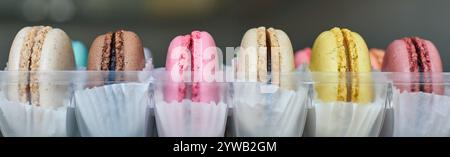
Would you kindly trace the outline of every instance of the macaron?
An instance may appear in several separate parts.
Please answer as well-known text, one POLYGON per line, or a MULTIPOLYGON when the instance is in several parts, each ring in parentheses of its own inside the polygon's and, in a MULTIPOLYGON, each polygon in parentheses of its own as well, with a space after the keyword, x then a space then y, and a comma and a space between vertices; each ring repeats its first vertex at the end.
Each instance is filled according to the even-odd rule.
POLYGON ((418 73, 423 73, 423 75, 413 75, 406 77, 402 77, 402 83, 411 83, 408 85, 401 85, 397 84, 397 87, 403 91, 414 92, 422 92, 443 94, 444 90, 443 86, 433 85, 433 83, 437 83, 442 82, 442 76, 438 75, 439 73, 443 71, 442 62, 438 50, 432 42, 428 40, 417 37, 406 37, 401 39, 395 40, 387 47, 385 56, 384 57, 382 67, 382 72, 402 72, 420 74, 418 73), (432 73, 436 73, 433 76, 432 73), (421 84, 417 83, 421 81, 421 84))
POLYGON ((335 27, 328 31, 321 33, 317 38, 314 43, 311 56, 310 70, 313 72, 319 72, 336 73, 336 77, 319 78, 319 79, 330 82, 329 84, 318 84, 314 86, 320 99, 326 102, 338 101, 364 103, 372 101, 373 97, 373 88, 371 82, 371 76, 366 73, 371 72, 371 67, 368 49, 364 39, 358 34, 348 29, 335 27))
POLYGON ((295 70, 293 51, 290 39, 286 33, 278 29, 262 27, 249 29, 242 38, 240 50, 237 54, 237 79, 240 81, 250 81, 268 83, 279 86, 280 88, 287 89, 293 89, 294 87, 292 79, 287 75, 295 70))
POLYGON ((385 53, 385 51, 381 49, 373 48, 372 47, 369 51, 371 63, 373 69, 376 70, 381 70, 381 65, 382 67, 383 60, 385 53))
MULTIPOLYGON (((11 71, 50 71, 75 70, 75 63, 73 55, 73 51, 70 38, 68 36, 63 30, 57 28, 53 28, 49 26, 34 26, 30 27, 26 27, 20 30, 15 37, 10 50, 9 57, 6 70, 11 71)), ((8 86, 8 97, 10 100, 24 102, 29 102, 33 105, 47 107, 58 107, 63 105, 63 95, 67 89, 60 85, 59 86, 42 82, 45 80, 40 80, 43 76, 33 74, 29 75, 23 75, 27 80, 35 83, 19 82, 17 86, 8 86)))
POLYGON ((73 48, 75 61, 77 69, 81 70, 85 70, 87 66, 88 52, 88 50, 86 46, 80 41, 72 41, 72 46, 73 48))
POLYGON ((164 84, 164 97, 165 101, 170 102, 174 101, 179 102, 185 99, 190 99, 194 102, 202 102, 207 103, 219 101, 219 89, 218 85, 214 83, 215 81, 214 77, 219 67, 218 68, 219 63, 217 51, 214 39, 208 32, 200 31, 193 31, 192 33, 185 35, 180 35, 174 38, 171 42, 168 49, 166 61, 166 70, 169 75, 169 81, 164 84), (181 79, 186 77, 190 77, 190 84, 181 79), (192 88, 188 88, 191 84, 192 88))
POLYGON ((124 30, 119 30, 115 32, 109 32, 105 34, 99 36, 95 39, 91 45, 89 52, 88 59, 88 63, 87 70, 94 71, 139 71, 143 69, 145 65, 145 58, 142 43, 138 35, 133 32, 124 30))
POLYGON ((311 54, 311 50, 312 52, 311 48, 308 47, 297 51, 296 53, 295 51, 295 57, 294 55, 295 59, 295 64, 296 68, 300 67, 303 64, 309 64, 310 62, 311 54))

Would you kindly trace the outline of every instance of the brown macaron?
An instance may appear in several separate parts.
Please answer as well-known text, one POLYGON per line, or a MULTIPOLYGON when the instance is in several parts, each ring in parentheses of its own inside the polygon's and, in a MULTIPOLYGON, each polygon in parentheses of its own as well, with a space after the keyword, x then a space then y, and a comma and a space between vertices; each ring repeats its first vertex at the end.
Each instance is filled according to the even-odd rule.
POLYGON ((139 71, 143 69, 145 65, 145 59, 143 47, 140 39, 134 32, 122 30, 114 32, 109 32, 103 35, 98 36, 93 42, 90 48, 89 52, 88 61, 88 65, 87 70, 94 71, 139 71))

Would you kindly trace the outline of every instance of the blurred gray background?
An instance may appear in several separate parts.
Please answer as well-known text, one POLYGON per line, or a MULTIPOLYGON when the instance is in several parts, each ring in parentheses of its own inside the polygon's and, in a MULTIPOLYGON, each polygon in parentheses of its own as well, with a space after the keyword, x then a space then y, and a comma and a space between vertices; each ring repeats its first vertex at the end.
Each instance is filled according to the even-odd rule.
POLYGON ((319 33, 334 26, 347 27, 363 36, 370 48, 385 48, 392 40, 407 36, 420 36, 434 42, 440 51, 446 71, 450 70, 450 63, 446 62, 450 57, 448 53, 450 49, 449 41, 450 37, 450 0, 379 0, 375 1, 345 0, 336 1, 324 0, 296 1, 282 0, 0 0, 0 67, 5 67, 11 43, 15 35, 22 27, 30 25, 48 25, 64 29, 73 40, 79 40, 83 42, 89 47, 93 39, 100 34, 118 29, 125 29, 135 31, 141 38, 145 46, 150 48, 153 53, 155 65, 159 67, 164 65, 167 48, 171 39, 180 34, 186 34, 193 30, 204 30, 210 32, 215 39, 217 46, 223 49, 229 46, 239 46, 242 35, 248 28, 260 26, 271 26, 284 30, 290 37, 295 50, 310 46, 319 33))

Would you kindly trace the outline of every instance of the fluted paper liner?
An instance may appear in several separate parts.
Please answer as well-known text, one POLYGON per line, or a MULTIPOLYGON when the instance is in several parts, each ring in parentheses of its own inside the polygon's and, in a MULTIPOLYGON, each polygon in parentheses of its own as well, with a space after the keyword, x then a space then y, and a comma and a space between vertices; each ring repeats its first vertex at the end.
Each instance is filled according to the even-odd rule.
POLYGON ((314 107, 315 116, 313 117, 315 120, 314 136, 323 137, 361 137, 378 136, 381 126, 383 114, 385 100, 380 99, 373 103, 367 104, 362 104, 346 102, 341 102, 325 103, 318 100, 313 101, 314 107))
POLYGON ((157 90, 155 94, 155 116, 158 135, 162 137, 224 137, 227 114, 227 104, 223 102, 214 103, 216 102, 207 103, 193 102, 188 99, 184 99, 183 101, 179 102, 174 101, 169 103, 165 101, 164 102, 162 90, 157 90))
POLYGON ((66 115, 67 111, 67 105, 63 105, 63 107, 55 108, 49 108, 34 106, 24 103, 14 102, 10 101, 5 98, 3 93, 0 93, 0 126, 3 136, 10 137, 62 137, 67 136, 67 126, 66 128, 67 119, 66 115))
POLYGON ((149 117, 149 111, 149 84, 145 83, 120 83, 95 87, 88 89, 79 90, 75 91, 76 115, 80 130, 81 136, 104 136, 108 137, 113 136, 119 136, 124 137, 128 136, 139 137, 147 135, 147 121, 149 117))
POLYGON ((306 118, 306 105, 305 101, 307 97, 307 89, 303 87, 299 87, 296 91, 292 90, 281 89, 273 85, 267 85, 256 83, 235 83, 234 86, 233 107, 234 127, 236 136, 243 137, 254 137, 269 136, 282 137, 291 136, 298 137, 302 135, 306 118))
POLYGON ((393 98, 394 122, 394 129, 393 136, 399 136, 418 137, 416 136, 425 137, 430 137, 450 136, 450 96, 441 95, 419 92, 401 92, 397 89, 395 89, 393 98))

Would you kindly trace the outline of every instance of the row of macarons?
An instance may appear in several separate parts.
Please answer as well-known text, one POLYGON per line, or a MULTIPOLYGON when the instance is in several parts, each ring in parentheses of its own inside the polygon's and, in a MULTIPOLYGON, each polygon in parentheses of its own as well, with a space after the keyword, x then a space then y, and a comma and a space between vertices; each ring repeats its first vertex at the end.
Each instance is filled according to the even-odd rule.
MULTIPOLYGON (((73 50, 74 52, 77 69, 85 69, 87 65, 87 62, 88 50, 86 46, 83 42, 74 40, 72 43, 73 50)), ((370 48, 369 51, 370 58, 371 64, 373 69, 376 70, 380 71, 382 67, 384 55, 385 55, 385 50, 380 48, 370 48)), ((306 47, 296 51, 295 54, 294 59, 295 67, 298 68, 302 65, 307 65, 310 63, 311 53, 312 49, 310 47, 306 47)), ((150 49, 146 47, 144 47, 144 52, 146 60, 147 60, 151 63, 152 59, 152 55, 150 49)))
MULTIPOLYGON (((77 69, 86 69, 87 65, 88 54, 88 50, 84 43, 80 41, 72 41, 72 45, 73 49, 75 62, 77 69)), ((370 57, 370 61, 373 69, 376 70, 381 70, 382 67, 385 50, 376 48, 371 48, 369 51, 370 57)), ((294 63, 295 63, 295 67, 298 67, 304 64, 309 64, 310 62, 312 49, 310 47, 306 47, 295 52, 294 63)), ((146 59, 147 60, 151 62, 151 53, 149 49, 144 47, 143 49, 144 55, 146 59)), ((393 51, 392 47, 396 47, 395 46, 391 44, 387 49, 392 48, 389 50, 393 51)), ((29 27, 25 27, 24 29, 19 32, 22 32, 30 29, 29 28, 29 27)), ((19 33, 16 35, 20 38, 24 37, 18 35, 23 35, 23 33, 19 33)), ((12 51, 14 47, 11 47, 12 51)), ((41 27, 43 26, 38 26, 41 27)), ((61 41, 56 41, 59 42, 61 41)))
MULTIPOLYGON (((381 60, 379 56, 383 56, 381 70, 385 72, 438 73, 443 71, 439 52, 432 42, 418 37, 407 37, 395 40, 389 45, 384 56, 379 52, 370 53, 367 44, 361 35, 348 29, 335 27, 320 34, 315 41, 310 54, 310 62, 306 65, 311 72, 335 72, 339 75, 337 79, 339 83, 335 85, 322 86, 316 89, 320 99, 326 101, 336 101, 368 103, 374 100, 374 90, 372 86, 363 83, 371 82, 372 77, 360 77, 350 74, 372 72, 371 57, 376 61, 381 60)), ((276 85, 285 90, 295 90, 295 81, 282 75, 295 71, 294 52, 288 35, 282 30, 273 28, 259 27, 249 29, 242 37, 241 44, 233 63, 233 67, 238 81, 245 81, 269 83, 276 85)), ((180 76, 185 76, 185 73, 190 71, 194 77, 204 77, 205 72, 216 71, 219 58, 217 53, 209 53, 206 48, 215 47, 214 38, 207 32, 194 31, 190 34, 178 36, 173 39, 169 45, 165 67, 167 71, 173 72, 180 76)), ((417 76, 401 80, 407 82, 423 81, 423 84, 414 84, 402 86, 396 86, 402 91, 444 94, 444 87, 430 85, 436 82, 442 82, 442 77, 429 77, 417 76)), ((218 99, 218 95, 211 94, 217 88, 209 84, 198 83, 191 91, 194 101, 207 102, 218 99)), ((168 83, 165 87, 165 94, 166 101, 176 100, 180 101, 186 97, 185 84, 168 83)))
MULTIPOLYGON (((17 34, 12 44, 6 69, 10 71, 41 71, 74 70, 79 59, 87 61, 86 69, 92 71, 138 71, 152 68, 151 62, 147 61, 141 39, 135 32, 120 30, 103 34, 95 38, 90 47, 87 57, 77 57, 77 51, 74 55, 71 39, 63 30, 46 26, 33 26, 21 29, 17 34)), ((249 29, 243 36, 241 43, 241 49, 236 56, 234 65, 238 80, 245 80, 271 83, 285 89, 294 89, 293 81, 288 78, 282 77, 282 73, 288 73, 295 70, 294 54, 290 39, 284 31, 273 28, 259 27, 249 29)), ((371 58, 377 60, 383 53, 374 52, 370 53, 364 40, 359 34, 348 29, 335 27, 320 34, 314 42, 311 52, 300 52, 300 57, 310 61, 308 67, 312 72, 372 72, 371 58)), ((188 34, 176 36, 170 43, 167 54, 165 67, 167 71, 175 72, 177 76, 185 76, 187 72, 192 72, 194 77, 199 74, 203 76, 205 71, 214 72, 218 70, 219 57, 217 51, 206 51, 217 46, 212 35, 204 31, 194 31, 188 34)), ((442 72, 442 65, 438 50, 432 42, 418 37, 406 37, 392 42, 388 47, 384 56, 381 71, 392 72, 442 72)), ((341 90, 352 89, 347 92, 339 92, 337 100, 350 101, 371 101, 371 89, 366 90, 357 83, 350 83, 340 86, 341 90), (356 98, 349 98, 348 95, 352 95, 356 98)), ((166 98, 171 100, 176 99, 181 101, 186 95, 178 92, 184 90, 184 85, 170 83, 166 88, 166 98)), ((198 88, 194 88, 193 94, 199 96, 198 101, 208 101, 214 97, 203 97, 203 92, 210 93, 215 87, 200 84, 198 88)), ((411 86, 404 89, 409 91, 444 92, 440 88, 411 86)), ((323 95, 325 99, 336 100, 335 96, 331 98, 325 98, 334 94, 319 91, 319 97, 323 95)), ((423 80, 427 83, 437 80, 423 80)), ((335 87, 329 87, 333 89, 323 91, 333 91, 335 87)))
MULTIPOLYGON (((33 56, 40 57, 44 55, 32 55, 34 51, 50 50, 49 54, 53 53, 58 54, 71 54, 70 45, 73 49, 74 59, 61 55, 48 55, 54 57, 61 57, 53 60, 70 60, 66 62, 72 64, 72 60, 75 60, 76 67, 80 69, 86 68, 89 70, 116 70, 114 66, 106 66, 111 61, 120 63, 110 63, 110 65, 117 65, 122 66, 122 59, 111 59, 115 57, 122 57, 121 54, 126 54, 126 63, 133 63, 125 65, 125 69, 118 67, 117 70, 141 70, 145 65, 145 60, 151 61, 151 53, 147 48, 143 48, 142 43, 137 34, 133 32, 122 30, 101 35, 95 39, 90 48, 89 53, 83 43, 76 41, 69 45, 70 39, 64 31, 46 26, 35 26, 31 27, 26 27, 20 30, 17 34, 11 47, 8 65, 8 69, 13 70, 17 68, 20 70, 34 70, 30 68, 33 63, 24 63, 20 64, 21 61, 28 60, 40 60, 38 59, 25 59, 21 60, 14 56, 25 54, 25 58, 33 56), (45 47, 49 45, 55 45, 51 49, 45 47), (24 67, 14 66, 14 64, 28 66, 24 67), (110 58, 104 58, 107 56, 114 56, 110 58), (123 46, 124 50, 118 50, 123 46), (88 64, 88 58, 92 61, 88 64)), ((401 59, 408 63, 416 62, 421 65, 424 63, 432 63, 438 70, 442 69, 441 63, 437 49, 432 42, 417 37, 405 38, 396 40, 389 45, 387 49, 387 54, 394 54, 385 56, 384 50, 380 49, 370 49, 369 55, 371 65, 374 70, 382 70, 383 61, 389 60, 385 63, 387 68, 391 60, 397 60, 399 56, 395 51, 406 51, 409 56, 401 59), (416 58, 424 56, 424 59, 416 58), (430 55, 425 54, 431 51, 430 55), (425 53, 418 52, 423 50, 425 53), (434 57, 430 60, 429 56, 434 57)), ((305 64, 309 64, 311 59, 311 53, 317 45, 312 48, 307 48, 297 51, 294 58, 295 67, 305 64)), ((209 36, 207 42, 211 42, 215 46, 212 36, 206 32, 194 31, 190 34, 176 37, 171 43, 177 42, 178 39, 205 33, 209 36)), ((421 70, 426 70, 431 68, 416 68, 416 69, 408 68, 410 66, 417 67, 416 63, 409 65, 400 64, 407 70, 398 70, 402 72, 406 72, 410 69, 410 72, 421 70)), ((189 46, 190 37, 187 41, 182 41, 181 46, 189 46)), ((49 70, 71 70, 58 67, 49 70)), ((361 46, 367 47, 365 43, 361 46)))

